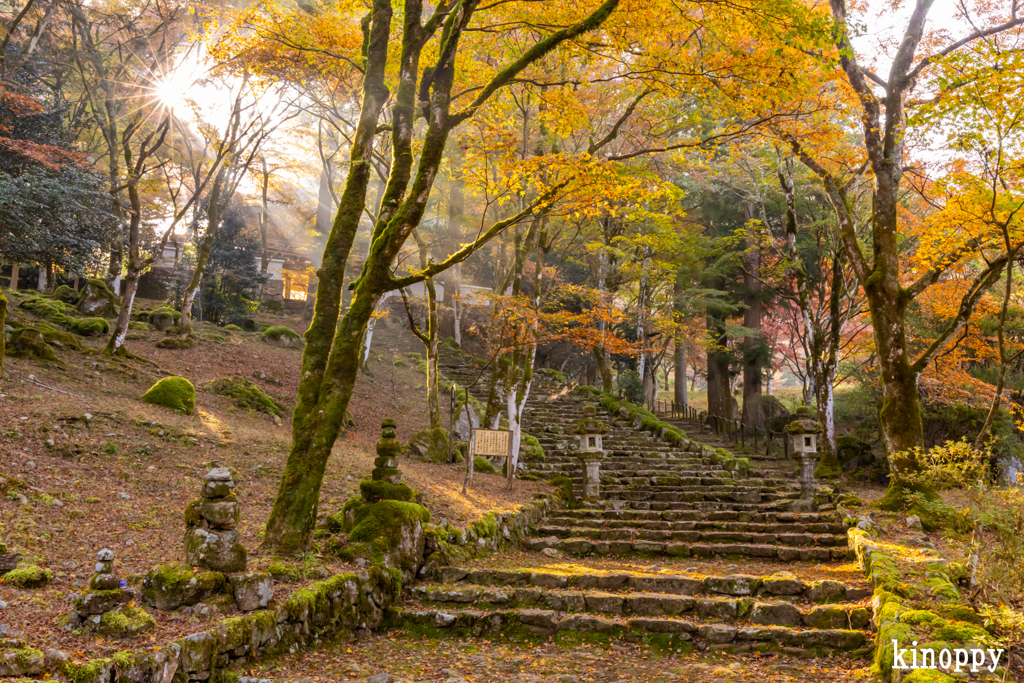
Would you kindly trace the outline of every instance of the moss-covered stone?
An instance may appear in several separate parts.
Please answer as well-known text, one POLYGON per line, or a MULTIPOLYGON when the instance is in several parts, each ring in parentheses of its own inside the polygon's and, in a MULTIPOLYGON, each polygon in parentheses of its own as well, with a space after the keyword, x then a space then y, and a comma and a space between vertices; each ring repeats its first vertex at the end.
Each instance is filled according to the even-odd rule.
POLYGON ((70 320, 67 326, 70 331, 82 336, 97 336, 105 334, 109 331, 109 325, 108 321, 100 317, 89 317, 85 318, 75 319, 70 320))
POLYGON ((39 318, 50 321, 57 324, 63 324, 67 322, 73 309, 62 302, 45 297, 39 296, 30 296, 19 303, 19 308, 30 311, 39 318))
POLYGON ((226 337, 220 334, 214 333, 203 333, 199 336, 202 340, 207 341, 220 343, 224 343, 227 341, 226 337))
POLYGON ((342 543, 336 538, 325 544, 329 551, 348 561, 363 558, 399 571, 406 580, 413 580, 422 561, 425 545, 424 525, 430 521, 430 513, 426 508, 415 503, 392 500, 385 500, 371 504, 364 503, 361 499, 354 499, 347 502, 343 510, 341 523, 344 530, 349 532, 347 543, 342 543))
POLYGON ((195 407, 195 391, 193 385, 186 378, 173 376, 161 379, 150 388, 141 398, 144 402, 168 408, 189 415, 195 407))
POLYGON ((79 312, 88 316, 113 317, 117 314, 119 307, 117 298, 103 280, 93 278, 88 280, 81 290, 75 304, 79 312))
MULTIPOLYGON (((0 676, 6 677, 11 676, 37 676, 43 673, 45 663, 44 653, 32 647, 17 647, 6 649, 0 643, 0 676)), ((12 683, 22 683, 20 680, 12 683)))
POLYGON ((275 401, 272 397, 251 381, 240 376, 235 376, 216 379, 206 384, 203 388, 208 392, 229 397, 235 399, 235 405, 245 409, 250 409, 272 415, 280 416, 286 411, 285 407, 275 401))
POLYGON ((97 631, 106 635, 117 637, 129 637, 138 635, 155 629, 156 623, 154 618, 142 608, 134 605, 126 605, 117 609, 106 612, 100 616, 100 620, 96 627, 97 631))
POLYGON ((233 324, 227 324, 222 329, 229 332, 243 332, 243 329, 237 325, 233 324))
POLYGON ((159 331, 164 331, 176 325, 180 319, 181 313, 168 306, 162 306, 150 312, 148 316, 148 322, 159 331))
POLYGON ((10 343, 6 351, 8 356, 24 358, 35 358, 46 361, 56 362, 57 358, 53 349, 45 340, 43 333, 33 327, 18 328, 11 334, 10 343))
POLYGON ((206 571, 194 572, 191 568, 174 564, 158 565, 145 575, 142 585, 142 596, 146 603, 161 610, 174 610, 181 606, 196 604, 222 592, 228 584, 225 575, 219 572, 206 571))
POLYGON ((55 299, 65 303, 69 303, 75 301, 78 297, 79 293, 71 287, 67 285, 60 285, 55 289, 51 295, 53 299, 55 299))
POLYGON ((301 336, 291 328, 284 326, 273 326, 267 328, 263 333, 262 337, 265 342, 288 348, 297 347, 303 345, 303 340, 301 336))
POLYGON ((404 484, 392 484, 384 480, 364 480, 360 482, 360 490, 363 500, 367 503, 375 503, 384 500, 393 500, 405 502, 411 501, 415 496, 415 492, 408 486, 404 484))
POLYGON ((2 582, 15 587, 25 589, 36 589, 44 587, 48 584, 52 577, 52 571, 35 565, 28 564, 19 567, 3 575, 0 579, 2 582))
POLYGON ((191 335, 183 338, 179 337, 171 337, 160 340, 156 345, 158 348, 170 350, 187 350, 193 348, 195 345, 195 338, 191 335))
POLYGON ((474 456, 474 471, 490 474, 496 474, 498 471, 487 459, 481 456, 474 456))
POLYGON ((410 451, 420 459, 431 462, 446 462, 448 457, 448 432, 441 427, 433 429, 429 429, 418 432, 410 439, 409 446, 410 451))

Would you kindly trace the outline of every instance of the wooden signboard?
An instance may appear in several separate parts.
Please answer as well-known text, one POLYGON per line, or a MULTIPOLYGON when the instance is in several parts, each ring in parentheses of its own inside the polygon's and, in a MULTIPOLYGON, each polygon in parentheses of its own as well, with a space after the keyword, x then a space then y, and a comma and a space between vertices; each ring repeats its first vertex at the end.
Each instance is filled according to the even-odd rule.
POLYGON ((499 430, 473 429, 474 454, 489 457, 508 457, 510 454, 511 442, 511 430, 499 430))

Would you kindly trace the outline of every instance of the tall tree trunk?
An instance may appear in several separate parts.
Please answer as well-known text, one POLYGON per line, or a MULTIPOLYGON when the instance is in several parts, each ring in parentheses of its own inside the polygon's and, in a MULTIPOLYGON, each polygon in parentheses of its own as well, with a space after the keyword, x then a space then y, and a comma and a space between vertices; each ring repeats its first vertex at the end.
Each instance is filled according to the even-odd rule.
POLYGON ((17 291, 19 282, 20 270, 19 263, 15 261, 12 265, 12 271, 9 284, 9 289, 13 291, 17 291))
MULTIPOLYGON (((419 62, 429 26, 435 31, 441 20, 420 24, 423 2, 406 0, 398 83, 392 106, 392 164, 369 254, 355 287, 352 303, 344 317, 336 325, 338 295, 325 296, 326 286, 341 287, 335 276, 321 275, 321 294, 307 339, 297 405, 293 417, 293 443, 266 529, 265 545, 284 552, 306 549, 312 541, 324 472, 355 385, 362 335, 383 293, 412 284, 413 278, 394 278, 394 261, 411 232, 421 223, 452 127, 472 115, 473 107, 463 116, 449 114, 459 39, 472 18, 474 3, 460 4, 461 10, 444 16, 444 41, 432 75, 428 121, 416 162, 412 129, 421 110, 417 105, 419 62), (333 306, 333 320, 316 321, 322 316, 325 299, 333 306)), ((324 254, 324 267, 342 268, 366 202, 369 154, 382 105, 389 95, 384 83, 392 14, 391 0, 374 0, 371 16, 362 24, 369 29, 364 54, 363 102, 350 156, 352 161, 342 202, 324 254), (331 249, 334 238, 346 242, 343 249, 331 249)), ((510 79, 563 41, 599 26, 617 5, 617 0, 608 0, 584 21, 553 34, 502 74, 503 79, 510 79)), ((485 242, 525 216, 521 211, 514 220, 495 223, 481 237, 485 242)), ((425 276, 435 275, 454 263, 450 259, 425 276)), ((474 249, 460 250, 459 258, 466 258, 474 249)))
POLYGON ((293 416, 292 445, 265 532, 264 546, 282 552, 294 552, 307 548, 312 539, 324 471, 343 419, 357 374, 363 333, 380 296, 359 285, 347 311, 339 323, 341 294, 346 263, 363 213, 370 176, 374 139, 381 111, 390 94, 384 82, 393 9, 389 0, 373 0, 371 11, 363 25, 366 32, 366 61, 359 120, 353 137, 344 191, 324 249, 322 264, 318 272, 318 290, 313 318, 307 332, 296 405, 293 416), (318 409, 323 383, 330 378, 331 399, 318 409))
POLYGON ((1004 292, 1003 299, 998 320, 997 333, 997 345, 999 360, 999 370, 992 402, 983 425, 974 443, 975 449, 980 451, 984 445, 1002 401, 1002 396, 1008 364, 1006 349, 1004 328, 1008 312, 1008 308, 1012 293, 1012 269, 1014 258, 1007 258, 1004 292))
MULTIPOLYGON (((729 419, 733 418, 733 404, 729 363, 728 344, 728 336, 726 332, 726 312, 715 306, 709 306, 706 315, 706 328, 711 346, 707 352, 707 398, 709 414, 729 419)), ((722 276, 715 276, 709 284, 712 289, 722 292, 725 284, 722 276)))
POLYGON ((222 171, 215 179, 212 186, 208 202, 207 215, 208 220, 206 232, 199 245, 195 268, 191 279, 185 290, 178 329, 178 335, 183 339, 188 337, 191 333, 192 307, 204 276, 221 217, 220 212, 221 208, 220 204, 224 172, 222 171))
POLYGON ((677 271, 673 289, 673 312, 676 328, 676 332, 674 340, 674 392, 673 401, 681 406, 688 405, 687 384, 687 350, 686 341, 682 328, 685 317, 685 309, 683 299, 684 292, 683 271, 680 267, 677 271))
MULTIPOLYGON (((462 240, 465 202, 461 158, 456 155, 451 162, 451 167, 452 178, 450 192, 449 210, 447 230, 450 241, 450 253, 454 253, 459 247, 462 240)), ((452 288, 453 334, 456 343, 461 346, 462 341, 461 326, 461 318, 463 314, 463 306, 460 300, 461 292, 461 263, 453 266, 451 282, 452 288)))
POLYGON ((759 231, 754 229, 753 214, 754 207, 748 203, 745 207, 747 215, 748 234, 745 257, 746 265, 744 274, 745 288, 745 301, 744 326, 753 332, 744 337, 743 396, 743 421, 760 428, 764 428, 764 419, 762 403, 762 388, 764 349, 761 334, 762 313, 761 294, 761 252, 759 246, 759 231))
POLYGON ((47 270, 45 263, 40 263, 37 274, 37 291, 40 293, 45 293, 48 287, 47 270))
MULTIPOLYGON (((261 157, 261 164, 262 182, 260 223, 261 243, 261 273, 266 273, 268 269, 270 257, 268 246, 269 212, 269 204, 268 197, 270 172, 265 158, 261 157)), ((319 207, 318 209, 318 219, 319 217, 319 207)))
POLYGON ((4 373, 5 341, 5 336, 4 332, 6 320, 8 301, 1 289, 0 291, 0 378, 2 378, 4 373))

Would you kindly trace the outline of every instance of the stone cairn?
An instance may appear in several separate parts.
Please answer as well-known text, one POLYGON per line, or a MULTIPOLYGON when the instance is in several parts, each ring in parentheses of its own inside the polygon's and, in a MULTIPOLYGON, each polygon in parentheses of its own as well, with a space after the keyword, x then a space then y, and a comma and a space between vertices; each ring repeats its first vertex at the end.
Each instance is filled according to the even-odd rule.
POLYGON ((381 425, 382 431, 381 438, 376 444, 377 457, 374 461, 374 468, 371 473, 371 479, 377 481, 385 481, 391 484, 396 485, 401 483, 402 476, 398 466, 398 457, 402 449, 402 445, 396 437, 396 421, 392 418, 386 418, 381 425))
POLYGON ((74 612, 71 617, 71 623, 65 627, 69 630, 88 621, 98 625, 103 615, 135 600, 138 592, 132 588, 122 587, 121 582, 114 573, 114 554, 112 550, 105 548, 97 552, 95 568, 88 585, 89 591, 84 595, 73 600, 74 612))
POLYGON ((239 542, 239 533, 235 531, 239 518, 239 509, 237 497, 234 493, 235 486, 230 471, 223 467, 216 467, 205 475, 200 499, 192 501, 186 509, 185 553, 187 564, 218 572, 231 573, 245 572, 247 553, 239 542))

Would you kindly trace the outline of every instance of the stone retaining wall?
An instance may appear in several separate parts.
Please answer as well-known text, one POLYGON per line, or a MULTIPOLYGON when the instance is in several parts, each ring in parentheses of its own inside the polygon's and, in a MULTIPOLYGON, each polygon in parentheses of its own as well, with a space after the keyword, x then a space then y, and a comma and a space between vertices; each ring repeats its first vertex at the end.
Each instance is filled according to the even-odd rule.
MULTIPOLYGON (((994 672, 988 672, 991 658, 981 672, 961 672, 954 677, 942 672, 923 668, 915 670, 903 669, 896 665, 895 639, 901 649, 914 647, 920 654, 931 648, 937 660, 941 649, 982 649, 1003 647, 984 627, 984 621, 962 597, 956 583, 964 568, 949 563, 935 551, 908 548, 874 539, 867 530, 852 527, 848 532, 849 544, 873 587, 872 610, 876 630, 873 670, 885 683, 953 683, 959 679, 1003 681, 1002 665, 1007 661, 1005 653, 994 672)), ((906 664, 917 663, 908 652, 904 658, 906 664)))
MULTIPOLYGON (((322 642, 368 635, 386 624, 389 610, 399 600, 402 584, 400 571, 373 563, 357 573, 337 575, 295 591, 274 607, 222 620, 214 627, 179 639, 154 652, 120 652, 112 657, 75 663, 59 652, 47 651, 46 656, 20 657, 32 666, 6 675, 56 675, 75 683, 185 683, 221 679, 225 670, 263 657, 288 651, 298 646, 313 647, 322 642)), ((541 520, 552 506, 551 499, 545 498, 529 503, 514 513, 490 514, 463 529, 442 525, 426 525, 427 540, 424 557, 419 559, 420 575, 427 574, 428 567, 489 553, 524 538, 530 526, 541 520)))

